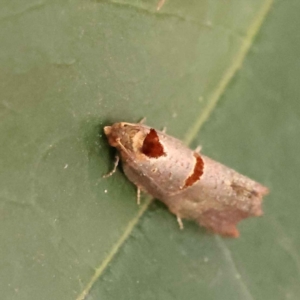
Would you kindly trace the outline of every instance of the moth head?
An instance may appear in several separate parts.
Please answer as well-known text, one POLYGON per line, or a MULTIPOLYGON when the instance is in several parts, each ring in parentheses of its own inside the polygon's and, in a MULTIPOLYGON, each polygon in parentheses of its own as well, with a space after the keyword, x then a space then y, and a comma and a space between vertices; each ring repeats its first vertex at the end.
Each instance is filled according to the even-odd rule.
POLYGON ((104 126, 104 132, 108 139, 110 145, 117 148, 121 153, 138 152, 141 147, 143 139, 143 136, 145 136, 145 133, 143 133, 142 126, 138 124, 134 124, 122 122, 116 123, 111 126, 104 126))

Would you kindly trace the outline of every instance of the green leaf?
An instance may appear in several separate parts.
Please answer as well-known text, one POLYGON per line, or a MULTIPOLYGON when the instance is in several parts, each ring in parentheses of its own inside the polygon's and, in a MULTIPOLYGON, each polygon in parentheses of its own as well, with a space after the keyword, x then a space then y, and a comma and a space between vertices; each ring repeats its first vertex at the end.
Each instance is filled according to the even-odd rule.
POLYGON ((0 86, 1 90, 0 101, 0 290, 2 299, 200 299, 297 299, 300 291, 299 235, 297 167, 299 163, 299 70, 298 13, 300 6, 296 0, 274 3, 270 0, 192 1, 167 0, 160 11, 156 11, 158 1, 135 0, 127 1, 44 1, 38 0, 18 1, 4 0, 0 10, 0 86), (179 231, 176 220, 161 203, 150 204, 150 197, 144 196, 141 208, 136 205, 135 188, 120 170, 111 178, 101 179, 112 168, 114 153, 109 147, 102 131, 104 125, 117 121, 135 122, 147 116, 147 123, 158 128, 166 126, 169 133, 183 139, 193 147, 201 143, 204 153, 267 185, 271 192, 264 205, 265 216, 240 223, 241 239, 229 240, 211 235, 191 222, 185 222, 185 231, 179 231))

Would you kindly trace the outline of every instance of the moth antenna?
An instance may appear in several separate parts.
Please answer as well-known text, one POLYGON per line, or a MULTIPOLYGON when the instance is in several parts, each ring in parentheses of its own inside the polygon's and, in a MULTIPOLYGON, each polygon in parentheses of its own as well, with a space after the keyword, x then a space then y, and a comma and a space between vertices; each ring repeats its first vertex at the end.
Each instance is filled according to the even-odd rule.
POLYGON ((126 154, 130 157, 130 153, 128 151, 120 141, 120 138, 117 138, 116 141, 118 144, 126 154))
POLYGON ((103 178, 106 178, 111 176, 115 173, 120 160, 120 159, 119 155, 116 155, 115 158, 114 166, 113 170, 108 173, 109 174, 103 175, 103 178))

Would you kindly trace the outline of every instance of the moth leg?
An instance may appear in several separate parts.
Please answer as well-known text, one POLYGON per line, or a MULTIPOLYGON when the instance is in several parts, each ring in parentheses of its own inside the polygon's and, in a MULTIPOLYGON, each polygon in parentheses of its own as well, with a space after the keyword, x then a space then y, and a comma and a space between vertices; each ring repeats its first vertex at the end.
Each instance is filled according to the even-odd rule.
POLYGON ((111 176, 115 173, 120 160, 120 159, 119 155, 116 155, 115 158, 114 166, 113 170, 108 173, 109 174, 103 175, 103 178, 106 178, 111 176))
POLYGON ((162 133, 166 133, 167 129, 165 125, 162 130, 162 133))
POLYGON ((156 10, 159 11, 161 9, 165 2, 165 0, 159 0, 159 2, 158 2, 156 10))
POLYGON ((140 187, 137 186, 137 204, 140 205, 140 199, 141 191, 140 187))
POLYGON ((142 124, 146 121, 146 117, 143 117, 138 123, 138 124, 142 124))
POLYGON ((202 148, 199 144, 194 151, 199 154, 202 148))
POLYGON ((180 230, 183 230, 184 228, 182 220, 179 215, 176 215, 177 220, 180 230))

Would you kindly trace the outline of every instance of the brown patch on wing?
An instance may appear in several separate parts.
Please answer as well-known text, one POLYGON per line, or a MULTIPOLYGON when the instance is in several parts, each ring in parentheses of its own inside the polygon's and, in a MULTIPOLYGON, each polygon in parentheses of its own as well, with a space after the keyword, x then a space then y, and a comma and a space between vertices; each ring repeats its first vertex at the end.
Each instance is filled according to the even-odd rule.
POLYGON ((231 186, 233 190, 234 190, 238 197, 239 196, 243 196, 249 198, 253 197, 257 197, 258 195, 257 191, 253 190, 249 190, 245 188, 246 187, 240 185, 236 183, 232 183, 231 186))
POLYGON ((161 156, 165 155, 163 147, 159 140, 159 138, 156 131, 154 129, 150 129, 150 131, 145 138, 143 142, 142 149, 142 153, 149 157, 153 158, 157 158, 161 156))
POLYGON ((268 192, 269 192, 267 188, 259 184, 254 185, 250 188, 245 187, 235 182, 234 181, 231 185, 231 186, 237 197, 249 205, 249 215, 257 216, 261 216, 263 214, 261 206, 262 199, 264 195, 268 194, 268 192))
POLYGON ((206 227, 211 230, 215 233, 225 236, 237 238, 239 236, 239 232, 237 228, 236 229, 236 224, 241 220, 249 216, 247 213, 231 207, 221 211, 214 209, 210 209, 204 212, 198 220, 201 225, 206 227))
POLYGON ((188 177, 185 181, 185 184, 183 188, 185 188, 191 186, 197 181, 198 181, 203 173, 204 163, 200 155, 195 153, 194 152, 195 159, 196 157, 196 162, 194 167, 193 174, 188 177))

